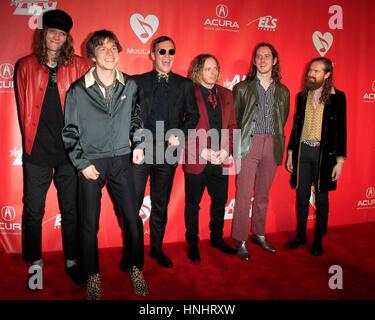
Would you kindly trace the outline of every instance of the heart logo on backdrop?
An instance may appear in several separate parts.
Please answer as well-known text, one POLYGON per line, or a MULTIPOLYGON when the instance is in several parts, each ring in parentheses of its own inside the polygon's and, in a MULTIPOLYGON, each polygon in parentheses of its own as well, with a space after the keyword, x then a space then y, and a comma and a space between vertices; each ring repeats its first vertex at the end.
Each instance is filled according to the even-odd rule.
POLYGON ((323 57, 328 51, 332 45, 333 41, 333 37, 331 33, 327 31, 324 35, 320 32, 319 31, 315 31, 312 36, 312 39, 315 47, 319 54, 323 57))
POLYGON ((141 42, 145 44, 154 34, 158 28, 159 24, 159 22, 158 18, 154 15, 149 15, 145 18, 140 14, 136 13, 131 16, 130 20, 130 24, 134 32, 141 42))

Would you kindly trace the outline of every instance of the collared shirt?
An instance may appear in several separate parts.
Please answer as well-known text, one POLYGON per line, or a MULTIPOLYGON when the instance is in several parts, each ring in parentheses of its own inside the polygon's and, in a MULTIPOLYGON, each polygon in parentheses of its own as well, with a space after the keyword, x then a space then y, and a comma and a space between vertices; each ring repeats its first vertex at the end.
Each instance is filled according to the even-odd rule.
MULTIPOLYGON (((324 104, 320 102, 314 106, 313 95, 313 91, 309 91, 307 97, 305 113, 305 118, 302 132, 301 137, 301 141, 313 141, 320 142, 321 138, 322 124, 324 108, 324 104)), ((335 94, 334 88, 331 89, 331 94, 335 94)))
POLYGON ((274 134, 274 98, 275 90, 276 86, 274 81, 271 82, 266 91, 261 84, 259 79, 256 77, 256 86, 259 98, 258 103, 258 111, 256 117, 255 127, 253 133, 258 134, 274 134))
MULTIPOLYGON (((96 83, 97 83, 93 74, 95 67, 93 67, 86 73, 85 78, 85 84, 86 88, 88 88, 96 83)), ((116 79, 123 85, 125 85, 125 80, 123 74, 116 69, 116 79)), ((105 98, 105 88, 98 84, 99 87, 105 98)))

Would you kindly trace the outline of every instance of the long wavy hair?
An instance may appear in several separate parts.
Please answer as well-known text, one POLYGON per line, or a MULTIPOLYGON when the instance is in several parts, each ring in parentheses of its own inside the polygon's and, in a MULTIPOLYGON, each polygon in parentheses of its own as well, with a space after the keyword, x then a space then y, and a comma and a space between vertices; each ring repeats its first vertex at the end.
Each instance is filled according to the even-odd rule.
POLYGON ((280 82, 281 78, 282 78, 280 72, 280 61, 278 53, 271 43, 263 42, 258 44, 257 44, 253 51, 252 57, 252 61, 250 70, 247 76, 247 79, 252 80, 254 80, 256 76, 257 72, 257 68, 255 64, 256 53, 260 47, 268 47, 270 50, 272 54, 273 59, 276 58, 277 60, 276 64, 272 66, 272 76, 271 74, 272 79, 276 82, 280 82))
MULTIPOLYGON (((36 36, 35 47, 35 52, 37 56, 40 63, 44 64, 48 63, 48 59, 46 42, 46 36, 48 28, 44 28, 39 30, 36 36)), ((66 40, 62 47, 59 55, 56 62, 58 66, 64 65, 68 65, 72 61, 74 54, 73 39, 68 31, 66 40)))
POLYGON ((308 75, 311 65, 315 62, 321 62, 325 65, 324 69, 325 73, 330 73, 330 76, 326 79, 324 80, 323 87, 320 99, 320 102, 326 105, 330 102, 330 95, 331 89, 333 86, 333 64, 331 60, 327 58, 322 57, 318 57, 313 59, 312 59, 308 65, 305 74, 304 80, 303 97, 307 97, 309 90, 306 86, 306 82, 308 79, 308 75))
POLYGON ((216 61, 218 68, 218 78, 220 78, 220 74, 221 70, 220 69, 220 65, 216 57, 210 54, 200 54, 194 58, 191 63, 188 72, 188 77, 196 84, 200 84, 201 81, 200 76, 204 66, 206 60, 210 58, 214 59, 216 61))

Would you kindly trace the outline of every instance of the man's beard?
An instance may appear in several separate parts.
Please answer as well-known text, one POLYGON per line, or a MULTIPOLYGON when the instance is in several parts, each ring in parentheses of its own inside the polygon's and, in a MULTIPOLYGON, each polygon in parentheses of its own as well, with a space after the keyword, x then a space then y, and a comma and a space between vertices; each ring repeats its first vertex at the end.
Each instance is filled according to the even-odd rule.
POLYGON ((319 89, 324 84, 325 80, 318 82, 313 78, 306 78, 304 81, 304 88, 308 90, 309 91, 311 91, 319 89))

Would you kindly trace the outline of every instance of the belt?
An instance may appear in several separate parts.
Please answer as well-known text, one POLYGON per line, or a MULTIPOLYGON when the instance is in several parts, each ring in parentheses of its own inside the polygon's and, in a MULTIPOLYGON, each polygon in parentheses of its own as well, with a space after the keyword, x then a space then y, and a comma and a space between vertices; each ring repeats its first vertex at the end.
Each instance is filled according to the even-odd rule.
POLYGON ((315 141, 309 140, 305 141, 305 140, 301 142, 311 147, 319 147, 320 145, 320 141, 315 141))

